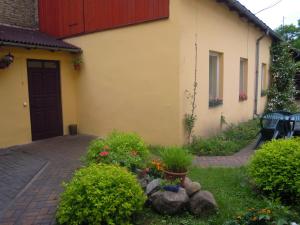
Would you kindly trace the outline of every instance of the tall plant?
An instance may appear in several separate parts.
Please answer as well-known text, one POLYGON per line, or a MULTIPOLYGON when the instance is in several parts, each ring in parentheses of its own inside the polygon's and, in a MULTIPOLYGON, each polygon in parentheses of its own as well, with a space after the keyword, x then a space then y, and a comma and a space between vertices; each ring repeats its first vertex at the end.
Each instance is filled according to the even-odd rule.
POLYGON ((185 91, 188 100, 190 100, 191 108, 192 108, 191 113, 189 113, 185 114, 184 122, 185 128, 187 135, 187 141, 189 145, 191 142, 191 138, 193 130, 194 129, 197 118, 196 114, 195 116, 196 102, 197 88, 198 84, 197 79, 198 68, 197 64, 198 58, 198 51, 197 36, 196 34, 195 49, 195 63, 194 74, 193 91, 192 93, 188 90, 185 91))
POLYGON ((270 89, 268 92, 268 101, 266 111, 273 111, 280 110, 293 111, 291 112, 297 111, 297 106, 295 102, 295 95, 297 92, 295 86, 294 76, 295 76, 298 66, 295 62, 291 54, 291 48, 285 41, 280 43, 276 43, 272 45, 271 51, 272 59, 271 68, 272 80, 270 89))

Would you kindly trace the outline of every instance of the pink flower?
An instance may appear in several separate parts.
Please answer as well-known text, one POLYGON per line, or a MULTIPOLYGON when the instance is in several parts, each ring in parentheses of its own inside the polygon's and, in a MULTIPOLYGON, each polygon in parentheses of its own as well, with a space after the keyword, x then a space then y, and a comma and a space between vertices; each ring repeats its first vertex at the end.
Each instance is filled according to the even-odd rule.
POLYGON ((109 155, 109 152, 105 151, 101 152, 98 154, 102 157, 105 157, 109 155))

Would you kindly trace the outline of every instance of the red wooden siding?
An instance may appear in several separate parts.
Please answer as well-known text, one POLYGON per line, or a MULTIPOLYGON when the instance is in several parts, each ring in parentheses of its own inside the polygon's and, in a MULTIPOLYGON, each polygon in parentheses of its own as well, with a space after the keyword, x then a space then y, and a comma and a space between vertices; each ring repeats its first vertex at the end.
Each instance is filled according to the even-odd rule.
POLYGON ((55 36, 61 38, 86 33, 114 28, 154 20, 165 18, 169 17, 169 0, 39 0, 39 11, 40 29, 41 31, 55 36))

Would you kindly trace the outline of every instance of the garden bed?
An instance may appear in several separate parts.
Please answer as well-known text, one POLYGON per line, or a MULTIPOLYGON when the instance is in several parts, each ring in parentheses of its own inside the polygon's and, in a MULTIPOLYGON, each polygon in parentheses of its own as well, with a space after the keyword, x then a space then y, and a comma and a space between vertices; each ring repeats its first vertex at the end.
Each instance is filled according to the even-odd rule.
POLYGON ((190 151, 195 154, 201 156, 224 156, 231 155, 239 151, 251 143, 255 140, 259 131, 259 120, 250 120, 250 121, 238 124, 239 125, 230 125, 226 130, 219 134, 215 136, 206 139, 202 138, 195 137, 192 143, 189 147, 190 151))
POLYGON ((177 225, 205 225, 209 224, 214 225, 221 225, 228 220, 236 217, 236 215, 246 211, 250 208, 258 208, 275 207, 275 203, 271 204, 268 200, 259 196, 252 190, 247 182, 247 178, 245 169, 241 168, 232 169, 218 168, 201 169, 195 168, 190 171, 189 176, 194 180, 200 182, 204 189, 210 190, 214 194, 219 206, 219 213, 208 218, 198 218, 187 213, 185 214, 174 216, 162 216, 154 212, 150 209, 146 209, 137 219, 136 225, 170 225, 168 224, 177 225))

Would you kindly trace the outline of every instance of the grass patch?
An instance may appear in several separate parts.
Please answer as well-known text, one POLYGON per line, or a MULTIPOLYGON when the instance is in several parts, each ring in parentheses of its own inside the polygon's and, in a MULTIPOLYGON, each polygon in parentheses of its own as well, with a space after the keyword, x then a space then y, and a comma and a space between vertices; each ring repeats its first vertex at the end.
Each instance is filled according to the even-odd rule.
POLYGON ((270 202, 265 199, 260 197, 254 193, 248 185, 245 169, 241 168, 234 169, 214 168, 203 169, 195 168, 190 171, 189 177, 193 180, 200 182, 204 190, 208 190, 213 193, 220 208, 219 212, 215 215, 209 218, 197 218, 187 213, 176 216, 162 216, 157 214, 150 209, 146 209, 143 215, 139 216, 136 221, 136 225, 205 225, 209 224, 214 225, 221 225, 226 221, 233 218, 238 214, 244 212, 249 208, 264 208, 269 206, 270 202))
POLYGON ((255 140, 256 137, 259 131, 259 120, 250 120, 250 121, 238 124, 239 125, 232 125, 227 129, 221 133, 213 137, 205 139, 203 138, 194 138, 193 143, 189 147, 192 153, 202 156, 222 156, 231 155, 239 151, 255 140))

